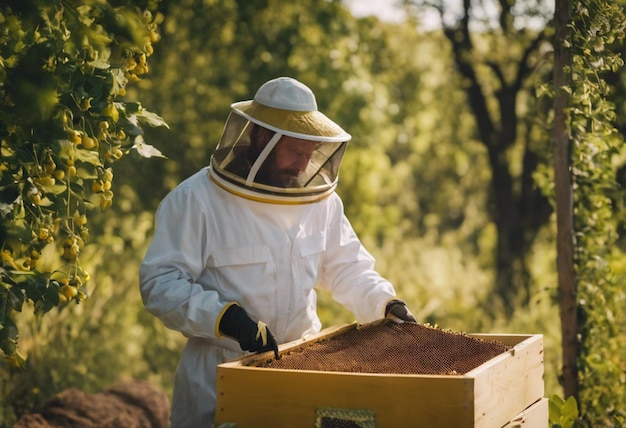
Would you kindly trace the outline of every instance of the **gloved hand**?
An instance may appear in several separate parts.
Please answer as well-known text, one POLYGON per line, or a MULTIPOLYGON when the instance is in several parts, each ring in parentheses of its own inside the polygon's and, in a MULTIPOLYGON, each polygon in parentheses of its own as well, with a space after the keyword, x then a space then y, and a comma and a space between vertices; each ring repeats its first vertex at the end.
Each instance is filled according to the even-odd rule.
POLYGON ((397 322, 404 322, 417 323, 416 319, 409 309, 404 301, 399 299, 395 299, 388 302, 385 311, 385 317, 393 320, 397 322))
POLYGON ((225 335, 236 339, 239 343, 242 350, 254 352, 261 352, 273 350, 276 358, 279 359, 278 346, 275 338, 268 328, 266 324, 260 321, 256 322, 251 319, 243 308, 236 304, 232 304, 223 315, 219 325, 219 330, 225 335))

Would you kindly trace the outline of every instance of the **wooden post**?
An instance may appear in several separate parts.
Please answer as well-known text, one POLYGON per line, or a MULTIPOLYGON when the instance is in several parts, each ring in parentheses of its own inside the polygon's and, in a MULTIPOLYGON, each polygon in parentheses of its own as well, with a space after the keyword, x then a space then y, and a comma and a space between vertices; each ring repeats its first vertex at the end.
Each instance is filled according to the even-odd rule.
POLYGON ((553 79, 556 90, 554 102, 553 148, 557 226, 557 252, 558 292, 562 338, 562 383, 565 397, 573 396, 579 401, 577 359, 578 355, 577 290, 573 261, 574 248, 573 229, 573 189, 570 172, 571 158, 571 143, 567 110, 569 105, 569 95, 563 88, 569 85, 570 77, 566 67, 571 66, 571 52, 565 43, 570 37, 570 31, 568 27, 570 23, 572 5, 571 0, 556 0, 554 22, 555 30, 553 79))

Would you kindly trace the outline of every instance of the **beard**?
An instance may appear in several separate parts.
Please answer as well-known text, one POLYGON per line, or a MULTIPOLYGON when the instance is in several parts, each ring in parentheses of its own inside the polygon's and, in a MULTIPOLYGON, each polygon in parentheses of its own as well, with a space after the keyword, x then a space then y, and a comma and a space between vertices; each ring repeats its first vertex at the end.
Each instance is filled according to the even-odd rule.
POLYGON ((298 174, 297 170, 265 171, 260 170, 254 180, 259 183, 275 187, 287 188, 300 187, 298 180, 298 174))
POLYGON ((288 188, 301 187, 298 180, 299 173, 298 169, 290 168, 277 169, 273 159, 268 158, 259 170, 255 178, 255 182, 275 187, 288 188))

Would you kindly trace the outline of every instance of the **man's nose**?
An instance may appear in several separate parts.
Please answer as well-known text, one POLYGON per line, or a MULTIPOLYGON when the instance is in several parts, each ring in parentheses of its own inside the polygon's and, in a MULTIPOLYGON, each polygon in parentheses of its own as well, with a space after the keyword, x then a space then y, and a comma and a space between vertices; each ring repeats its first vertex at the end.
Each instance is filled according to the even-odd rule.
POLYGON ((299 172, 303 172, 307 169, 310 159, 308 156, 301 155, 297 157, 295 161, 295 166, 298 170, 299 172))

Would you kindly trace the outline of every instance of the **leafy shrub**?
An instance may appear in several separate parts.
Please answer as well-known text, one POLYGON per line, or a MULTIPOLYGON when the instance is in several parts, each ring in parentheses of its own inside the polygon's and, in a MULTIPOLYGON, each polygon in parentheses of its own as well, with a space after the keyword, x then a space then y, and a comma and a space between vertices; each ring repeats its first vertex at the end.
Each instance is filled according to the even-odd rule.
POLYGON ((18 328, 14 317, 22 311, 26 302, 33 302, 35 315, 40 316, 56 307, 82 301, 88 296, 86 284, 91 277, 80 263, 80 254, 89 238, 88 216, 94 208, 107 209, 113 202, 113 164, 133 149, 147 158, 161 154, 143 141, 141 125, 166 126, 161 118, 143 108, 140 103, 123 99, 127 84, 138 80, 150 70, 147 59, 153 52, 152 44, 158 40, 157 20, 152 13, 157 1, 129 1, 111 2, 66 0, 17 0, 3 3, 0 7, 0 131, 1 149, 0 176, 1 246, 0 289, 0 348, 14 367, 24 365, 24 359, 18 352, 18 328), (38 263, 43 254, 51 246, 58 251, 58 263, 49 270, 43 270, 38 263))

